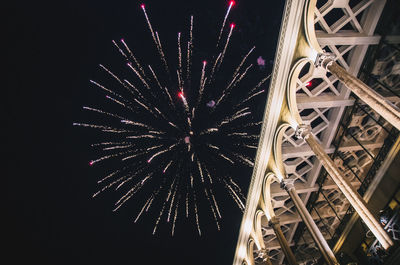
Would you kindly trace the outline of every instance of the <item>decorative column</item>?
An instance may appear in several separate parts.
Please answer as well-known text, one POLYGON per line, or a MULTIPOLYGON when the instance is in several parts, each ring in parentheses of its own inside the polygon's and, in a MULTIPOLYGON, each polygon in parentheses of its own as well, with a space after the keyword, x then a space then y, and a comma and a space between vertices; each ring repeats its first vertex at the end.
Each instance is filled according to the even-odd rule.
POLYGON ((290 265, 296 265, 298 264, 292 251, 289 246, 289 245, 281 229, 279 220, 277 217, 273 216, 269 222, 269 227, 270 225, 273 229, 279 243, 287 261, 290 265))
POLYGON ((291 179, 286 179, 281 182, 281 187, 285 189, 288 193, 300 215, 302 219, 320 251, 323 257, 328 265, 339 265, 339 264, 329 246, 312 217, 306 208, 301 199, 298 195, 294 187, 293 180, 291 179))
POLYGON ((345 196, 352 206, 356 211, 374 235, 382 245, 384 249, 387 249, 394 244, 391 239, 387 234, 378 221, 374 217, 368 209, 364 200, 359 194, 343 176, 338 168, 334 163, 330 157, 326 154, 323 148, 311 133, 310 125, 299 125, 296 131, 296 137, 302 138, 306 141, 326 170, 332 179, 345 196))
POLYGON ((350 74, 343 68, 336 63, 334 54, 330 53, 322 53, 318 55, 315 64, 323 67, 337 77, 347 87, 363 101, 390 123, 400 131, 400 110, 396 106, 389 102, 382 96, 360 80, 354 76, 350 74))

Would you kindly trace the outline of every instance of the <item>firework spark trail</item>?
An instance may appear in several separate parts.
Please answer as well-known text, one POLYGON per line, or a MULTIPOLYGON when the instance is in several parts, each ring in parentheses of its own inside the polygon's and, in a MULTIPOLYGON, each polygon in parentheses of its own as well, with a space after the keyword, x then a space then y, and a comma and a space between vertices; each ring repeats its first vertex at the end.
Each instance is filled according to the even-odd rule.
POLYGON ((125 39, 121 39, 121 42, 124 46, 127 51, 128 51, 129 55, 133 60, 136 66, 144 77, 146 76, 144 71, 141 65, 134 55, 133 53, 128 46, 124 40, 125 39))
POLYGON ((161 91, 162 89, 163 91, 163 88, 160 83, 158 78, 154 71, 150 65, 148 65, 148 67, 150 70, 153 76, 153 77, 157 84, 161 91))
POLYGON ((73 126, 90 127, 89 128, 99 129, 103 131, 106 130, 118 130, 118 128, 115 128, 107 126, 91 124, 83 123, 73 123, 73 126))
POLYGON ((232 164, 234 164, 234 161, 229 158, 228 157, 221 153, 218 154, 218 155, 228 161, 232 164))
POLYGON ((173 123, 172 122, 168 122, 168 124, 169 124, 173 127, 179 130, 181 129, 173 123))
POLYGON ((245 103, 255 97, 265 92, 265 90, 261 90, 253 94, 247 98, 242 101, 244 102, 241 102, 242 104, 245 103))
POLYGON ((114 40, 112 40, 112 42, 114 45, 125 59, 128 61, 129 61, 129 58, 128 57, 124 52, 114 40))
POLYGON ((208 79, 210 84, 211 83, 214 81, 214 74, 218 63, 220 58, 221 58, 222 53, 219 53, 219 54, 215 60, 213 66, 211 70, 210 77, 210 78, 208 79))
POLYGON ((170 104, 175 110, 175 105, 174 104, 171 96, 169 92, 168 91, 167 87, 164 87, 164 89, 168 97, 170 104))
POLYGON ((164 174, 172 163, 173 162, 171 159, 170 161, 165 167, 163 171, 164 174))
POLYGON ((234 88, 246 75, 248 71, 253 65, 254 64, 250 64, 240 76, 237 80, 236 78, 236 81, 235 81, 230 89, 234 88))
POLYGON ((109 74, 117 81, 123 86, 126 87, 124 83, 122 82, 118 76, 117 76, 111 71, 103 65, 101 64, 99 64, 100 67, 109 74))
POLYGON ((105 151, 110 150, 120 149, 124 149, 133 147, 135 145, 129 144, 127 145, 119 145, 110 147, 106 147, 101 150, 105 151))
POLYGON ((111 113, 98 109, 90 107, 84 106, 83 105, 83 109, 99 113, 105 115, 113 117, 119 119, 127 119, 123 117, 116 114, 111 113))
POLYGON ((236 74, 230 83, 227 87, 223 92, 221 96, 217 101, 215 105, 217 106, 229 95, 232 90, 246 75, 248 71, 253 65, 252 64, 248 66, 242 74, 236 74))
POLYGON ((124 81, 132 91, 131 91, 133 95, 133 96, 137 96, 144 100, 145 100, 145 98, 141 92, 128 80, 126 79, 124 79, 124 81))
POLYGON ((121 187, 126 183, 133 179, 132 175, 131 177, 129 177, 122 181, 115 189, 116 190, 117 190, 121 187))
POLYGON ((96 182, 99 184, 110 178, 111 178, 120 172, 122 171, 120 170, 116 170, 112 172, 104 177, 98 181, 96 182))
POLYGON ((153 174, 154 173, 151 173, 145 177, 141 182, 139 182, 135 185, 127 192, 115 203, 116 207, 112 210, 115 211, 117 211, 121 206, 125 204, 126 200, 127 201, 135 194, 140 190, 147 181, 149 179, 150 179, 153 174))
POLYGON ((249 110, 249 107, 244 107, 246 108, 243 108, 239 110, 236 112, 235 113, 233 116, 243 113, 248 110, 249 110))
POLYGON ((149 106, 148 106, 144 103, 135 98, 134 101, 135 102, 140 106, 146 110, 150 113, 155 117, 158 118, 157 114, 154 113, 149 106))
POLYGON ((199 89, 199 93, 196 105, 194 106, 196 107, 200 104, 203 94, 205 82, 205 68, 207 64, 207 62, 205 61, 203 61, 200 82, 199 89))
MULTIPOLYGON (((98 191, 95 193, 94 193, 92 197, 96 197, 99 194, 107 189, 111 188, 111 187, 120 182, 129 177, 128 175, 125 175, 121 177, 112 182, 107 185, 103 186, 103 188, 98 191)), ((107 179, 111 177, 110 175, 112 174, 115 175, 122 171, 117 171, 119 172, 115 172, 115 174, 113 174, 114 172, 109 175, 101 180, 99 183, 102 182, 107 179)), ((140 168, 133 176, 133 177, 141 173, 143 169, 144 168, 140 168)))
POLYGON ((156 35, 156 36, 159 47, 159 51, 160 51, 161 58, 163 62, 166 72, 169 73, 169 70, 165 55, 163 51, 162 45, 157 31, 156 32, 155 31, 156 35))
POLYGON ((221 218, 221 214, 216 200, 212 190, 210 187, 209 191, 210 189, 210 193, 213 200, 214 206, 216 210, 219 217, 220 218, 221 218))
POLYGON ((162 137, 159 137, 149 134, 145 135, 138 135, 128 136, 125 138, 130 139, 138 139, 149 138, 158 139, 162 139, 162 137))
POLYGON ((147 206, 145 211, 147 212, 151 206, 153 201, 154 201, 155 195, 152 194, 151 196, 152 196, 150 201, 148 205, 149 206, 147 206))
POLYGON ((254 165, 254 163, 253 160, 252 162, 250 158, 246 157, 244 157, 244 156, 237 153, 233 153, 233 155, 245 164, 251 167, 255 166, 254 165))
POLYGON ((183 86, 181 78, 179 71, 180 70, 175 71, 177 72, 178 86, 181 92, 182 94, 183 92, 183 86))
POLYGON ((214 208, 211 200, 206 188, 204 188, 204 191, 206 196, 209 203, 210 208, 213 215, 214 220, 217 226, 218 231, 220 230, 220 226, 218 220, 216 212, 214 208))
POLYGON ((250 108, 248 107, 246 107, 237 111, 233 114, 230 116, 224 118, 221 122, 217 123, 217 128, 236 119, 249 114, 252 112, 244 112, 246 111, 250 108), (244 114, 246 115, 243 115, 244 114))
POLYGON ((245 206, 244 205, 244 204, 237 193, 229 184, 229 182, 228 184, 224 178, 223 181, 224 183, 228 189, 229 193, 234 200, 242 211, 244 211, 245 206))
POLYGON ((270 80, 271 74, 270 74, 264 78, 251 90, 250 90, 248 94, 250 95, 251 94, 264 84, 269 78, 270 80))
POLYGON ((105 91, 113 95, 114 96, 119 98, 120 100, 125 102, 125 104, 124 104, 120 104, 132 111, 134 111, 130 106, 126 105, 128 103, 129 103, 128 101, 124 99, 121 95, 113 91, 98 83, 92 80, 90 80, 91 83, 105 91))
POLYGON ((257 149, 258 147, 259 146, 246 145, 247 144, 243 145, 242 146, 252 149, 257 149))
POLYGON ((176 204, 174 216, 173 221, 171 235, 172 237, 174 234, 176 223, 178 211, 179 204, 180 198, 180 196, 178 196, 178 200, 176 204))
POLYGON ((121 106, 126 108, 128 106, 126 105, 120 101, 114 98, 107 95, 106 94, 106 98, 112 101, 117 104, 121 105, 121 106))
POLYGON ((200 224, 199 223, 198 209, 197 205, 196 194, 194 190, 193 193, 193 199, 194 203, 195 215, 196 222, 199 235, 201 236, 200 224))
POLYGON ((154 110, 166 121, 168 121, 168 118, 156 107, 154 107, 154 110))
POLYGON ((141 210, 135 219, 134 222, 135 223, 138 221, 141 215, 147 207, 147 206, 150 202, 153 197, 153 195, 151 195, 148 199, 143 206, 141 210))
POLYGON ((127 65, 136 75, 142 82, 145 87, 149 90, 151 90, 150 86, 148 84, 138 71, 137 69, 133 67, 132 63, 128 62, 127 65))
POLYGON ((182 58, 181 41, 181 32, 178 32, 177 45, 178 43, 178 71, 179 79, 180 79, 182 83, 183 84, 179 84, 182 86, 184 85, 183 82, 184 84, 183 80, 181 80, 183 77, 182 68, 182 58))
POLYGON ((182 91, 181 93, 180 91, 179 96, 182 100, 187 116, 189 116, 190 112, 190 109, 185 96, 184 95, 182 91))
POLYGON ((90 145, 93 147, 102 146, 111 145, 126 144, 130 144, 130 142, 99 142, 101 143, 95 143, 90 145))
POLYGON ((242 59, 240 63, 236 69, 235 70, 233 74, 233 76, 234 76, 238 73, 245 62, 250 54, 252 53, 255 48, 255 46, 253 46, 249 51, 242 59))
POLYGON ((226 21, 229 15, 230 11, 232 7, 235 3, 234 1, 230 1, 229 4, 228 8, 223 21, 220 31, 218 38, 216 47, 220 46, 219 45, 219 44, 222 34, 226 21))
POLYGON ((221 54, 221 59, 220 59, 218 64, 217 67, 217 72, 220 67, 222 63, 228 46, 233 30, 235 26, 235 24, 233 23, 231 23, 230 28, 229 34, 228 34, 224 48, 221 54))
POLYGON ((147 161, 149 163, 156 157, 160 155, 169 151, 176 146, 177 146, 177 143, 176 143, 172 145, 167 148, 156 153, 150 157, 147 161))
POLYGON ((163 51, 162 50, 161 43, 159 40, 157 32, 155 34, 150 21, 147 14, 144 3, 143 5, 142 3, 141 7, 144 13, 145 17, 147 23, 152 36, 154 42, 159 53, 160 57, 161 57, 165 67, 168 69, 163 51))
POLYGON ((128 156, 125 157, 120 160, 124 161, 135 158, 142 155, 150 153, 148 151, 144 151, 144 152, 135 153, 135 154, 128 156))
POLYGON ((185 210, 186 214, 186 218, 188 218, 189 214, 189 201, 188 197, 189 193, 188 190, 188 186, 186 186, 186 191, 187 189, 186 193, 185 204, 186 205, 185 210))
POLYGON ((214 132, 218 132, 219 131, 218 128, 209 128, 201 132, 200 133, 199 135, 209 134, 214 132))
POLYGON ((170 220, 170 218, 172 210, 176 196, 177 189, 179 185, 179 178, 178 180, 174 186, 176 187, 172 188, 175 190, 173 191, 171 200, 169 210, 167 216, 167 222, 171 221, 170 220))
POLYGON ((159 223, 164 212, 166 206, 167 200, 165 200, 163 204, 162 208, 156 221, 153 231, 153 235, 155 234, 159 223))
POLYGON ((237 183, 233 181, 233 179, 229 177, 228 179, 232 185, 231 188, 232 186, 234 190, 235 188, 236 193, 240 196, 238 197, 241 197, 242 201, 245 201, 246 200, 245 196, 242 192, 241 189, 237 183))
POLYGON ((228 136, 244 136, 249 134, 245 132, 236 132, 228 134, 228 136))
POLYGON ((156 197, 159 193, 162 188, 163 188, 163 184, 162 183, 156 191, 153 191, 153 192, 150 197, 150 201, 145 210, 147 213, 150 207, 151 207, 152 203, 156 197))
POLYGON ((216 146, 211 144, 207 144, 207 146, 213 149, 217 150, 221 149, 220 148, 216 146))
POLYGON ((213 181, 212 177, 210 173, 207 169, 205 165, 204 168, 205 172, 206 170, 206 176, 207 174, 210 184, 214 183, 213 182, 213 181))
POLYGON ((123 97, 117 94, 113 91, 96 82, 92 80, 89 80, 91 83, 106 91, 111 94, 120 96, 121 98, 123 97))
MULTIPOLYGON (((113 117, 121 120, 122 123, 122 120, 126 120, 126 118, 116 114, 108 112, 103 110, 90 107, 83 106, 82 108, 85 110, 87 110, 99 113, 108 116, 113 117)), ((134 123, 131 125, 136 125, 138 126, 145 127, 147 126, 141 123, 134 123)))
POLYGON ((186 79, 189 84, 190 84, 190 77, 191 57, 193 46, 193 16, 191 16, 190 23, 190 27, 189 34, 190 38, 187 44, 187 64, 186 79))
POLYGON ((201 179, 201 182, 204 183, 204 178, 203 173, 200 162, 201 161, 197 160, 197 164, 201 179))
POLYGON ((120 123, 123 123, 128 125, 132 125, 146 128, 150 130, 154 129, 150 126, 149 125, 138 122, 131 121, 131 120, 124 119, 120 121, 122 122, 120 123))
POLYGON ((221 125, 230 123, 235 120, 237 119, 248 115, 252 113, 250 112, 247 112, 243 113, 235 115, 232 117, 221 122, 221 125))

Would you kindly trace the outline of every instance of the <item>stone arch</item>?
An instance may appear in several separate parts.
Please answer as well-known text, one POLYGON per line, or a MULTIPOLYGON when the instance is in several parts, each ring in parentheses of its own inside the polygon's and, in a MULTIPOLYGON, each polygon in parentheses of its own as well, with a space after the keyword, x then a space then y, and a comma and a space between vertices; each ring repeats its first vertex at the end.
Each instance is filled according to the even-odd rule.
POLYGON ((273 206, 271 202, 272 200, 270 187, 273 181, 278 181, 279 183, 279 180, 275 175, 274 173, 270 172, 265 176, 263 183, 262 192, 263 210, 266 217, 268 221, 272 219, 271 218, 275 216, 273 206))
POLYGON ((247 264, 250 265, 255 265, 254 260, 254 247, 255 243, 253 238, 250 237, 247 244, 247 264))
MULTIPOLYGON (((297 86, 300 74, 306 67, 310 67, 305 75, 306 80, 305 78, 304 83, 310 78, 311 80, 315 67, 312 61, 308 58, 300 58, 295 64, 292 68, 289 75, 289 81, 287 85, 287 94, 288 106, 291 116, 292 120, 290 122, 291 127, 296 131, 297 126, 304 123, 300 115, 297 102, 297 86)), ((306 85, 304 84, 300 84, 300 87, 306 85)))
POLYGON ((314 49, 315 53, 316 54, 311 57, 316 57, 317 53, 321 53, 323 51, 322 50, 317 40, 315 30, 314 20, 316 4, 317 0, 309 0, 311 1, 306 1, 303 20, 304 18, 304 29, 307 42, 309 46, 313 49, 314 49))
POLYGON ((283 136, 284 134, 287 129, 292 126, 288 123, 282 123, 277 129, 275 135, 274 134, 273 154, 275 162, 276 170, 275 175, 277 179, 278 179, 280 183, 284 178, 285 174, 285 170, 282 155, 282 146, 283 140, 282 142, 283 136))
POLYGON ((265 248, 265 246, 262 234, 262 228, 261 230, 262 224, 261 226, 262 221, 262 217, 266 215, 262 209, 258 209, 256 212, 256 213, 254 216, 254 233, 253 238, 254 236, 254 242, 257 248, 257 250, 260 250, 265 248))

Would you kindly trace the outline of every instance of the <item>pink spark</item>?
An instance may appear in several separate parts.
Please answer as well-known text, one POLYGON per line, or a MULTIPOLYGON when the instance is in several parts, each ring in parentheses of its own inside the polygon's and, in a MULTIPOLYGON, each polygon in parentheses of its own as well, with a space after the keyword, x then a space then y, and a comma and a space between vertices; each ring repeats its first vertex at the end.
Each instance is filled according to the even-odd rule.
POLYGON ((145 4, 141 4, 140 7, 143 9, 145 9, 145 4))
POLYGON ((179 97, 184 98, 184 96, 182 92, 179 92, 178 95, 179 97))
POLYGON ((231 23, 230 26, 232 29, 236 26, 235 25, 234 23, 231 23))
POLYGON ((305 85, 306 87, 310 87, 312 83, 310 82, 312 81, 308 81, 305 85))
POLYGON ((229 4, 231 7, 235 5, 235 1, 230 1, 229 4))
POLYGON ((89 164, 91 166, 95 163, 92 161, 90 161, 89 164))
POLYGON ((151 161, 151 159, 147 160, 147 163, 150 163, 151 161))
POLYGON ((207 61, 204 60, 203 63, 204 67, 207 63, 207 61))

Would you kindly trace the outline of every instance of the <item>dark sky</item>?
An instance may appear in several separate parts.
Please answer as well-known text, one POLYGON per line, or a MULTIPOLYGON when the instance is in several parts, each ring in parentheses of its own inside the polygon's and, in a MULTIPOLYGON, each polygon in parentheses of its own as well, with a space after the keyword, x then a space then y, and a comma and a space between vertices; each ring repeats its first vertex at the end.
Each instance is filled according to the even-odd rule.
MULTIPOLYGON (((153 222, 149 225, 148 219, 133 225, 134 214, 128 209, 115 213, 111 212, 113 202, 108 195, 94 199, 90 196, 97 190, 97 171, 87 166, 92 154, 89 146, 92 141, 90 132, 71 126, 74 121, 80 120, 83 106, 90 100, 93 90, 89 88, 89 79, 98 74, 97 64, 115 60, 116 54, 110 40, 122 38, 134 41, 146 49, 146 44, 141 44, 141 38, 150 38, 138 1, 14 1, 13 7, 3 10, 7 20, 2 42, 9 48, 3 50, 3 67, 6 66, 6 102, 3 113, 5 120, 5 170, 3 174, 3 193, 7 199, 3 203, 2 219, 7 221, 3 226, 2 239, 6 246, 2 260, 9 260, 7 264, 137 264, 142 261, 148 264, 230 264, 233 259, 241 217, 240 211, 234 206, 223 210, 222 231, 217 232, 215 227, 207 227, 200 238, 190 224, 177 228, 176 236, 170 237, 168 229, 162 229, 154 237, 151 233, 153 222)), ((256 55, 262 55, 267 61, 267 71, 271 70, 284 1, 243 1, 238 1, 232 12, 231 21, 235 21, 238 29, 235 39, 237 49, 245 53, 252 44, 257 45, 256 55)), ((163 36, 176 38, 176 32, 186 30, 184 24, 191 13, 200 18, 198 27, 203 29, 197 38, 206 42, 209 35, 219 27, 225 13, 227 4, 226 0, 202 1, 149 1, 145 2, 153 23, 163 36)))

